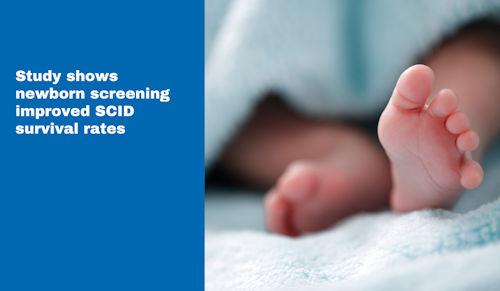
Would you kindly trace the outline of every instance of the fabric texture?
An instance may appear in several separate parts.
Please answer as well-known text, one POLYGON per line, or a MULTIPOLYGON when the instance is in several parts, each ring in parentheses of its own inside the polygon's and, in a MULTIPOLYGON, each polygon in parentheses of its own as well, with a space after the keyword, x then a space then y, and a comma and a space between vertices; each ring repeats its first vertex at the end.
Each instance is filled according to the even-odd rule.
POLYGON ((500 285, 500 177, 500 149, 486 156, 486 177, 484 185, 477 190, 466 192, 453 211, 437 210, 426 210, 397 215, 388 211, 354 216, 324 232, 294 239, 268 233, 264 230, 262 202, 262 194, 246 193, 239 191, 212 191, 207 194, 206 211, 205 265, 206 289, 211 290, 497 290, 500 285))

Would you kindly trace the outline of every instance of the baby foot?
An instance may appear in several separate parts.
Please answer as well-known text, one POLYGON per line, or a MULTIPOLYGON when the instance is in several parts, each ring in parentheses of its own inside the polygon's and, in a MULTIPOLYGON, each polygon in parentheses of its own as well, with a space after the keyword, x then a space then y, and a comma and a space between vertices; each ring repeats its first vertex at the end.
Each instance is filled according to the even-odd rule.
POLYGON ((387 204, 390 185, 389 171, 388 164, 383 153, 373 144, 365 144, 352 141, 350 147, 336 151, 334 155, 322 159, 298 161, 291 164, 281 177, 276 185, 267 195, 265 201, 266 221, 270 230, 284 235, 295 236, 305 233, 321 230, 330 226, 341 219, 355 212, 376 210, 387 204))
POLYGON ((426 107, 426 101, 431 94, 433 83, 433 72, 429 67, 422 65, 416 65, 403 72, 395 88, 392 96, 379 121, 378 132, 379 138, 391 162, 391 170, 393 187, 391 195, 391 205, 395 211, 409 211, 418 209, 449 206, 457 200, 463 186, 469 190, 477 187, 482 183, 483 175, 481 166, 470 158, 470 152, 476 149, 479 144, 479 137, 469 126, 469 121, 467 115, 457 110, 458 100, 453 91, 446 89, 439 92, 430 105, 426 107))

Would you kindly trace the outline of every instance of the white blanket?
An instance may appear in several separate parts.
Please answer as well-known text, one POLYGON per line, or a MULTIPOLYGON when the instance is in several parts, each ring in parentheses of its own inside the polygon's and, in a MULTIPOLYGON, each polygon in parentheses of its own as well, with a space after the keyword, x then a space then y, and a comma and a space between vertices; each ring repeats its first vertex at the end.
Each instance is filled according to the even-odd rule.
POLYGON ((325 232, 294 239, 266 233, 263 222, 262 196, 250 193, 219 191, 208 191, 206 207, 206 244, 205 248, 206 290, 213 290, 289 290, 378 290, 497 290, 500 285, 500 168, 500 150, 488 156, 485 184, 478 190, 466 192, 453 211, 427 210, 401 215, 385 212, 357 215, 325 232))

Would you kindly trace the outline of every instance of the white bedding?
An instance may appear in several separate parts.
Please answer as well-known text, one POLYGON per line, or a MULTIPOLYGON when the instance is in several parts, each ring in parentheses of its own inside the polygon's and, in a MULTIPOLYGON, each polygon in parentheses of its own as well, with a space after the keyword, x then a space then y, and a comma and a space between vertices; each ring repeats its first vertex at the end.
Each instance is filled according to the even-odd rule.
POLYGON ((480 189, 466 193, 453 211, 428 210, 399 215, 388 212, 357 215, 324 232, 295 239, 271 234, 265 231, 263 223, 262 194, 237 191, 212 190, 207 193, 206 210, 206 244, 205 249, 206 290, 256 290, 269 289, 324 290, 386 290, 497 290, 500 285, 500 211, 499 191, 500 187, 500 155, 498 150, 487 157, 486 181, 480 189))

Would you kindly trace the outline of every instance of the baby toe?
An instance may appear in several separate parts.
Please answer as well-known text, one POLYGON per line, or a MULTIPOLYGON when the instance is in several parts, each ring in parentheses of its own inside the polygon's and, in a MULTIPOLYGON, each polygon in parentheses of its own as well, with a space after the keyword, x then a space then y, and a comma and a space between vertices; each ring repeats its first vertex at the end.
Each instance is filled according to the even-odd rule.
POLYGON ((398 81, 394 90, 393 96, 391 98, 391 103, 399 109, 413 109, 422 108, 424 105, 431 92, 434 78, 433 71, 428 67, 424 65, 416 65, 409 68, 404 72, 403 72, 398 81))
POLYGON ((462 133, 466 131, 470 128, 470 122, 468 117, 465 113, 458 111, 449 116, 449 117, 446 121, 446 127, 450 133, 454 134, 458 134, 462 133))
POLYGON ((434 116, 439 117, 445 117, 456 111, 458 106, 458 99, 452 90, 448 89, 442 89, 438 94, 429 106, 429 110, 434 116))
POLYGON ((467 130, 459 135, 457 138, 456 144, 459 150, 464 151, 462 152, 468 151, 472 151, 476 149, 479 145, 479 137, 477 133, 475 131, 471 130, 467 130))
POLYGON ((289 206, 286 198, 274 190, 271 190, 266 196, 264 204, 266 215, 265 219, 268 229, 272 231, 280 234, 293 236, 295 233, 292 229, 289 224, 290 216, 289 206))
POLYGON ((484 174, 482 168, 479 163, 476 162, 469 158, 465 158, 461 170, 461 184, 464 188, 469 189, 473 189, 479 187, 483 180, 484 174))

